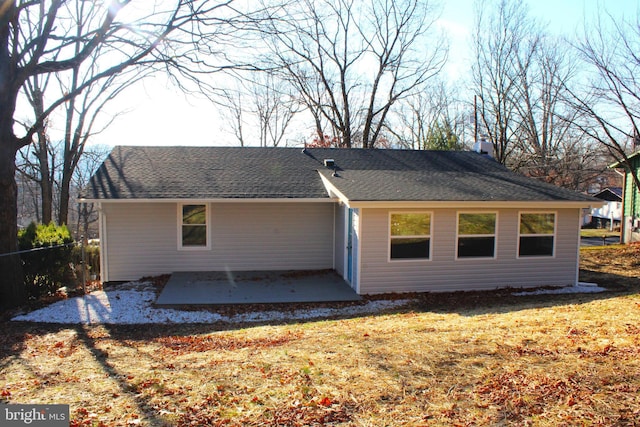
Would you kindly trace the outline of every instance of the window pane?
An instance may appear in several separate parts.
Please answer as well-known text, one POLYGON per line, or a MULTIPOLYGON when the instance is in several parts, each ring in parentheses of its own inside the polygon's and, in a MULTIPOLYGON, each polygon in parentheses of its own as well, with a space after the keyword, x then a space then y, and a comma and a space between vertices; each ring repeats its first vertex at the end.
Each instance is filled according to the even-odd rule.
POLYGON ((459 214, 459 220, 458 233, 461 235, 486 234, 495 234, 495 229, 496 213, 488 213, 486 214, 459 214))
POLYGON ((182 225, 182 246, 206 246, 206 226, 198 225, 182 225))
POLYGON ((409 236, 430 235, 430 214, 417 213, 415 214, 391 214, 391 236, 409 236))
POLYGON ((536 237, 524 236, 520 237, 519 256, 553 256, 553 236, 544 236, 536 237))
POLYGON ((555 214, 551 213, 542 214, 530 213, 525 214, 521 214, 520 221, 520 234, 554 234, 555 214))
POLYGON ((183 205, 183 224, 199 224, 203 225, 206 224, 206 205, 183 205))
POLYGON ((429 243, 430 239, 420 238, 411 239, 401 238, 399 239, 391 239, 391 259, 419 259, 429 258, 429 243))
POLYGON ((458 257, 494 257, 495 237, 460 237, 458 240, 458 257))

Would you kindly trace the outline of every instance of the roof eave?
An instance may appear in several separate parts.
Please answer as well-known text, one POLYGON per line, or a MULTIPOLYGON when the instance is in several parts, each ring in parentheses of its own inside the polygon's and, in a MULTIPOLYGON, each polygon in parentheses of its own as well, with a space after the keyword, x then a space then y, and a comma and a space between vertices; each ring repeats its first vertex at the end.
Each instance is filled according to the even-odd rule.
POLYGON ((318 170, 318 175, 319 175, 325 188, 327 191, 329 197, 333 199, 337 198, 341 202, 350 207, 350 200, 339 190, 318 170))
POLYGON ((396 208, 400 207, 405 208, 472 209, 545 209, 576 208, 590 208, 603 205, 606 203, 588 201, 502 201, 419 201, 415 200, 405 201, 400 200, 388 201, 373 201, 351 200, 346 204, 352 208, 396 208))
POLYGON ((618 161, 608 166, 608 168, 613 169, 619 169, 621 168, 628 169, 628 168, 625 164, 626 161, 630 161, 636 157, 640 156, 640 151, 636 151, 636 152, 628 156, 626 160, 618 161))
POLYGON ((335 202, 335 200, 328 197, 302 198, 258 198, 251 197, 247 198, 82 198, 78 199, 78 203, 181 203, 190 202, 213 203, 283 203, 287 202, 306 203, 322 203, 335 202))
POLYGON ((195 199, 173 198, 162 199, 158 198, 148 199, 79 199, 79 203, 112 203, 117 204, 140 203, 181 203, 190 202, 213 203, 334 203, 338 200, 350 208, 435 208, 444 209, 448 208, 459 209, 499 209, 507 208, 530 209, 577 208, 590 208, 596 206, 603 206, 607 202, 587 201, 452 201, 412 200, 349 200, 342 193, 336 192, 333 197, 321 198, 207 198, 195 199))

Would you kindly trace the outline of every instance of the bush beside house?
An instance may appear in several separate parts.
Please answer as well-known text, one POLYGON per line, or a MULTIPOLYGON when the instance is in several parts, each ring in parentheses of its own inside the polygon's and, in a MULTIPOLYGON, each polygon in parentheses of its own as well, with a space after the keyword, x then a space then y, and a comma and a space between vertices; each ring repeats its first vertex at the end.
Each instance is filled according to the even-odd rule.
POLYGON ((53 294, 61 287, 69 284, 73 281, 72 260, 73 239, 68 229, 65 225, 58 226, 54 224, 39 224, 31 223, 26 229, 18 231, 19 250, 24 251, 21 256, 23 262, 24 280, 29 298, 34 299, 44 296, 53 294))

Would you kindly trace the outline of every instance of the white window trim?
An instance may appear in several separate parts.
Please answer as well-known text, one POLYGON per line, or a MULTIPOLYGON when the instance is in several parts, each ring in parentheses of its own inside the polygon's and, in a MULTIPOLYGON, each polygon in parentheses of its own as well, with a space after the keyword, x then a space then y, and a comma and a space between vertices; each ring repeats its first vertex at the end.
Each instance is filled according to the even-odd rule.
POLYGON ((558 219, 558 215, 557 211, 518 211, 518 223, 517 246, 516 258, 519 259, 552 259, 556 257, 557 228, 558 219), (554 229, 553 234, 521 234, 520 230, 521 224, 521 218, 522 214, 554 214, 554 229), (530 255, 520 256, 520 238, 523 237, 549 237, 549 236, 553 237, 553 242, 552 255, 530 255))
POLYGON ((494 260, 497 258, 498 248, 498 233, 499 215, 498 211, 458 211, 456 217, 456 228, 455 251, 455 260, 494 260), (495 214, 495 219, 494 234, 468 234, 460 235, 459 228, 460 214, 495 214), (459 257, 458 253, 459 239, 461 237, 494 237, 494 247, 493 256, 459 257))
POLYGON ((177 247, 179 251, 197 251, 210 250, 211 246, 210 223, 211 223, 209 203, 200 201, 191 201, 187 202, 181 202, 177 204, 177 247), (206 246, 183 246, 182 242, 183 208, 186 205, 205 205, 205 220, 206 246))
POLYGON ((388 263, 423 262, 431 261, 433 257, 433 229, 434 213, 431 211, 389 211, 388 216, 387 225, 388 229, 387 230, 388 242, 387 246, 388 252, 388 263), (394 237, 391 236, 391 216, 395 214, 428 214, 430 217, 430 226, 428 235, 397 236, 394 238, 420 238, 429 237, 429 258, 399 258, 397 259, 391 258, 391 242, 394 237))

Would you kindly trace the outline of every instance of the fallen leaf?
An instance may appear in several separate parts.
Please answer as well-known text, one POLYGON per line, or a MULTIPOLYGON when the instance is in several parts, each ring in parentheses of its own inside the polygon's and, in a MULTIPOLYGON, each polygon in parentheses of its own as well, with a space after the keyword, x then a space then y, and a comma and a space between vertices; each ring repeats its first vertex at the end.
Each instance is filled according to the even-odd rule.
POLYGON ((324 397, 320 400, 319 405, 327 407, 331 406, 333 403, 328 397, 324 397))

